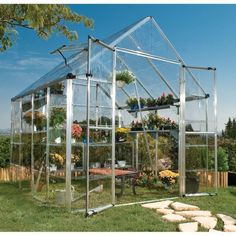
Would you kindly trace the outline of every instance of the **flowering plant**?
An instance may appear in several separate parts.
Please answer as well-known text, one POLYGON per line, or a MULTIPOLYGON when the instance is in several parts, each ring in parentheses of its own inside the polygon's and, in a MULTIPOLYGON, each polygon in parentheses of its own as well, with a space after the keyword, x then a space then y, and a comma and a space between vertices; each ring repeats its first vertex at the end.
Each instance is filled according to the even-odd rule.
POLYGON ((71 162, 75 164, 79 162, 80 158, 79 155, 75 154, 72 154, 71 157, 71 162))
POLYGON ((174 185, 177 181, 178 176, 179 178, 179 174, 171 171, 169 170, 165 170, 160 172, 159 171, 159 176, 163 184, 169 186, 167 187, 174 185))
POLYGON ((57 153, 52 153, 50 154, 51 158, 51 162, 58 165, 62 166, 64 163, 64 157, 57 153))
POLYGON ((119 133, 128 133, 130 129, 128 128, 122 127, 118 127, 120 128, 116 128, 116 132, 119 133))
POLYGON ((134 131, 143 130, 142 122, 141 122, 137 120, 136 121, 132 121, 131 124, 131 130, 134 131))
POLYGON ((128 71, 129 70, 126 70, 122 71, 118 71, 116 74, 116 80, 119 81, 123 81, 127 84, 128 84, 132 83, 135 79, 135 77, 132 72, 128 71))
POLYGON ((121 128, 116 128, 116 141, 120 142, 122 141, 126 141, 127 136, 127 132, 128 133, 130 129, 129 128, 119 127, 121 128))
MULTIPOLYGON (((34 119, 33 122, 37 128, 41 130, 41 128, 42 130, 44 126, 45 128, 46 122, 46 117, 43 113, 39 111, 35 111, 33 114, 34 115, 34 119)), ((24 117, 23 117, 26 123, 30 125, 31 125, 32 118, 32 111, 28 111, 30 112, 25 113, 24 117)))
POLYGON ((157 188, 162 186, 162 184, 158 178, 159 177, 154 176, 152 172, 147 173, 149 172, 147 172, 143 171, 138 174, 138 175, 134 180, 136 185, 144 187, 147 187, 151 189, 152 188, 157 188))
POLYGON ((168 94, 167 96, 164 92, 159 98, 158 96, 157 102, 156 102, 158 106, 165 105, 173 105, 174 103, 174 99, 173 94, 168 94))
POLYGON ((80 138, 82 134, 82 129, 80 125, 75 123, 73 124, 72 125, 72 137, 76 139, 80 138))

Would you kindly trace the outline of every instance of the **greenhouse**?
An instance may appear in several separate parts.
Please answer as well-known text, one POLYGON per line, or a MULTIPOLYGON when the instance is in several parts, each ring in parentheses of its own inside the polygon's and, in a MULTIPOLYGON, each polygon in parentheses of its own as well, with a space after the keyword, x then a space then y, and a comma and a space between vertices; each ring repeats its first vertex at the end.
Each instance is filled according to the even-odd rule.
POLYGON ((12 99, 11 132, 11 164, 18 168, 18 176, 26 175, 32 191, 33 198, 47 205, 67 208, 74 212, 84 212, 88 216, 113 206, 120 206, 182 196, 209 195, 217 193, 217 105, 215 68, 191 66, 187 65, 152 17, 146 17, 103 40, 89 36, 87 43, 74 46, 62 46, 51 53, 61 55, 63 62, 12 99))

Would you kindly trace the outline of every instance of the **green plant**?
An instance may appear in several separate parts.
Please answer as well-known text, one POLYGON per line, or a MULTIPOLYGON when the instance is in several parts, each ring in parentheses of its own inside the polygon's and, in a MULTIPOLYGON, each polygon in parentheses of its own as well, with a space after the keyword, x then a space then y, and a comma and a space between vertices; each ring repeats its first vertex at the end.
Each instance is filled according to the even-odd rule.
POLYGON ((54 107, 53 109, 52 107, 50 122, 50 126, 56 128, 62 128, 59 126, 63 125, 66 119, 66 109, 64 108, 58 107, 54 107))
POLYGON ((140 98, 139 100, 140 104, 141 108, 142 107, 146 105, 146 99, 145 99, 141 97, 140 98))
POLYGON ((135 79, 135 77, 132 72, 131 72, 127 70, 123 70, 125 71, 117 72, 116 75, 116 80, 119 81, 123 81, 127 84, 128 84, 132 83, 135 79))
POLYGON ((126 102, 127 105, 131 107, 138 106, 138 102, 137 98, 133 97, 132 97, 128 98, 128 100, 126 102))
POLYGON ((0 136, 0 167, 5 168, 3 167, 8 167, 10 164, 10 137, 6 136, 0 136))
POLYGON ((64 83, 55 83, 57 84, 53 84, 50 88, 51 95, 52 94, 62 94, 64 89, 65 88, 64 83))
POLYGON ((157 103, 156 99, 152 98, 148 98, 146 101, 147 108, 148 107, 154 107, 158 104, 157 103))
POLYGON ((225 150, 221 147, 219 147, 218 150, 218 171, 228 171, 229 169, 228 160, 228 156, 225 150))
POLYGON ((142 122, 138 121, 132 121, 131 124, 131 130, 134 131, 143 130, 143 127, 142 122))

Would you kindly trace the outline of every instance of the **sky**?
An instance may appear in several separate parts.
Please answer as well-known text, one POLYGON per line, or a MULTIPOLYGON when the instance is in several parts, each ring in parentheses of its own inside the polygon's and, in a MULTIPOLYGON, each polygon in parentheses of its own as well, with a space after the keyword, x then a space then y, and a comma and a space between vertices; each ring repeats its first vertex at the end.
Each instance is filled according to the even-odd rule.
MULTIPOLYGON (((236 117, 236 111, 234 102, 236 99, 236 84, 235 80, 236 70, 236 29, 235 25, 236 19, 236 5, 174 5, 170 4, 164 5, 124 5, 120 4, 116 5, 85 5, 82 4, 78 5, 69 5, 73 10, 94 20, 94 29, 85 28, 82 24, 70 25, 71 28, 78 31, 79 36, 79 40, 72 44, 84 42, 87 40, 88 35, 92 35, 99 39, 103 39, 138 20, 146 16, 153 16, 186 63, 188 64, 202 66, 213 66, 217 68, 218 113, 218 130, 223 129, 228 117, 236 117)), ((61 57, 56 55, 51 55, 50 52, 64 44, 71 44, 66 38, 61 35, 53 35, 50 39, 46 40, 39 39, 34 32, 26 29, 18 29, 19 33, 18 38, 14 46, 6 52, 0 54, 0 129, 10 128, 10 99, 16 95, 61 62, 61 57)))

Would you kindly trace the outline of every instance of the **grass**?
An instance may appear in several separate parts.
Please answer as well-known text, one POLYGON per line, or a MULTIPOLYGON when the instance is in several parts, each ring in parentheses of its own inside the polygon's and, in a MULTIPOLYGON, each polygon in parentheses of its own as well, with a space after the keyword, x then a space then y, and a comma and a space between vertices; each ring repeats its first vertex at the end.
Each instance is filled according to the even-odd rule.
MULTIPOLYGON (((76 214, 70 214, 64 209, 49 207, 36 202, 32 199, 28 188, 24 188, 23 190, 19 190, 14 183, 0 183, 0 231, 91 231, 114 231, 154 231, 165 232, 176 231, 177 224, 163 222, 160 216, 156 214, 154 210, 143 208, 139 205, 128 206, 124 207, 112 208, 98 214, 90 218, 84 218, 84 215, 80 213, 76 214)), ((225 189, 219 189, 219 194, 216 196, 207 197, 179 198, 178 201, 197 205, 204 210, 210 210, 214 213, 224 213, 236 218, 236 211, 233 206, 236 199, 236 187, 230 187, 225 189)), ((217 226, 218 230, 222 228, 222 222, 219 222, 217 226)))

